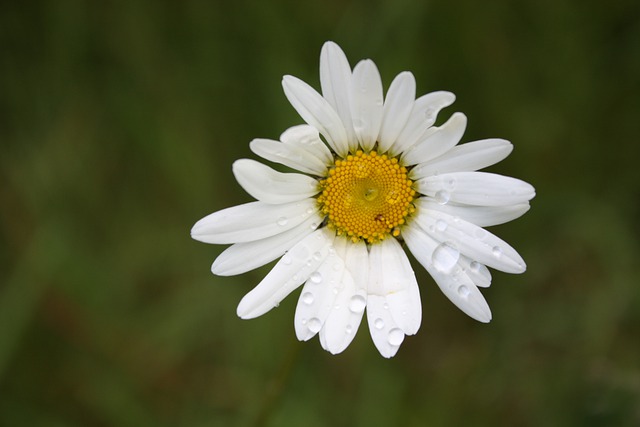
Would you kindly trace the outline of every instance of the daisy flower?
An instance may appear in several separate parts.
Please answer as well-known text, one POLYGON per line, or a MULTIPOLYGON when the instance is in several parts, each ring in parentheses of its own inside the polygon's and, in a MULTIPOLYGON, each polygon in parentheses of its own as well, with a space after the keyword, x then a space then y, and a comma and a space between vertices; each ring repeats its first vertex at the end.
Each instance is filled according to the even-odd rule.
POLYGON ((392 82, 385 97, 379 71, 372 60, 361 60, 352 70, 345 55, 337 44, 328 41, 322 48, 320 59, 321 94, 300 79, 286 75, 282 82, 286 97, 306 123, 287 129, 278 140, 256 139, 249 144, 252 151, 263 159, 286 166, 298 173, 283 173, 255 160, 241 159, 232 164, 237 181, 256 201, 215 212, 198 221, 190 232, 194 239, 211 244, 232 244, 213 262, 212 273, 222 276, 237 275, 280 259, 262 281, 240 301, 236 314, 245 319, 259 317, 278 305, 288 294, 302 286, 295 313, 295 331, 299 340, 308 340, 317 335, 323 348, 334 354, 342 352, 353 339, 365 313, 370 334, 379 352, 387 358, 395 355, 406 335, 416 334, 421 322, 422 310, 418 283, 404 248, 427 270, 443 293, 466 314, 481 322, 491 321, 491 310, 478 288, 490 286, 491 277, 488 267, 509 273, 523 273, 526 263, 509 244, 482 228, 513 220, 526 212, 535 193, 534 187, 518 179, 477 171, 500 161, 512 152, 512 143, 502 139, 485 139, 459 145, 468 120, 463 113, 455 113, 442 125, 434 126, 439 111, 455 102, 454 94, 442 90, 416 98, 416 82, 411 72, 401 72, 392 82))

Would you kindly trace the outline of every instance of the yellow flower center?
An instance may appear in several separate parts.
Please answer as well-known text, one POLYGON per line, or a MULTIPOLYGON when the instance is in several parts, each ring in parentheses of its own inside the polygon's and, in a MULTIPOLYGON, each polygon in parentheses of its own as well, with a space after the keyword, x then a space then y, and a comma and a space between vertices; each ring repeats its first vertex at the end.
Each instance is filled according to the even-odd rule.
POLYGON ((326 178, 320 182, 322 192, 318 198, 322 212, 328 216, 328 226, 335 229, 339 235, 346 235, 356 242, 363 239, 370 243, 381 241, 388 235, 398 236, 400 232, 398 226, 404 224, 407 216, 416 210, 412 203, 416 192, 412 188, 413 183, 407 176, 406 167, 400 166, 396 158, 390 158, 386 155, 380 155, 375 151, 366 154, 358 150, 355 155, 348 155, 346 159, 337 160, 326 178))

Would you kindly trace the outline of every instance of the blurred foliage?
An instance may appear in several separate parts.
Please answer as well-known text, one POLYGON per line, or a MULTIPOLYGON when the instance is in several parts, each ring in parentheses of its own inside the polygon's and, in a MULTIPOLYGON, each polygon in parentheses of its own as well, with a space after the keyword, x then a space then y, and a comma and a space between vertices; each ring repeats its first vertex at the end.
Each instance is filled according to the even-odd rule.
POLYGON ((0 4, 0 425, 5 426, 351 426, 640 425, 640 290, 637 265, 640 254, 640 143, 640 3, 633 1, 395 1, 254 2, 125 0, 102 2, 35 0, 0 4), (292 73, 318 87, 318 60, 321 44, 329 38, 341 44, 352 62, 371 56, 380 68, 385 84, 405 68, 416 75, 419 93, 444 89, 459 95, 455 108, 470 117, 465 141, 500 136, 515 142, 514 154, 491 170, 529 180, 539 191, 531 210, 523 219, 497 228, 497 233, 518 248, 530 267, 522 277, 495 273, 493 287, 484 292, 495 314, 490 326, 473 322, 449 303, 421 268, 417 268, 425 310, 420 334, 407 339, 396 358, 387 361, 378 355, 363 324, 354 343, 341 356, 330 356, 317 342, 297 343, 292 327, 295 296, 259 320, 241 321, 235 315, 236 304, 266 272, 266 268, 232 278, 214 277, 207 268, 221 249, 190 240, 190 225, 209 212, 249 200, 232 178, 230 164, 238 157, 252 157, 247 144, 254 137, 277 137, 285 128, 301 122, 280 91, 281 75, 292 73))

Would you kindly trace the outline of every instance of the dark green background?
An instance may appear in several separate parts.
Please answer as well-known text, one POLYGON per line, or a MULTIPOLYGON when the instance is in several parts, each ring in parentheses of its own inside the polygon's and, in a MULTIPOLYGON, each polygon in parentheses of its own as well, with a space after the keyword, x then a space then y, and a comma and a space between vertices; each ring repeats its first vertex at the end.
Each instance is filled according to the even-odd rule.
POLYGON ((0 21, 0 426, 454 426, 619 426, 640 425, 640 171, 640 9, 638 1, 457 1, 163 2, 136 0, 97 2, 45 1, 1 2, 0 21), (495 317, 489 325, 476 323, 454 307, 421 268, 416 268, 425 310, 419 335, 406 339, 396 358, 387 361, 377 354, 364 323, 352 345, 338 357, 324 352, 317 341, 297 343, 293 330, 294 296, 260 319, 242 322, 235 314, 237 302, 265 275, 266 268, 231 278, 214 277, 208 267, 222 248, 191 241, 188 231, 195 221, 212 211, 251 200, 234 181, 230 164, 238 157, 254 157, 247 144, 253 137, 276 137, 287 127, 302 122, 281 92, 281 75, 293 74, 318 87, 318 55, 325 39, 342 45, 353 65, 366 56, 377 61, 386 87, 397 73, 408 69, 416 75, 419 93, 450 89, 459 99, 442 117, 461 110, 470 118, 464 141, 500 136, 515 143, 513 155, 490 170, 532 182, 538 193, 527 216, 493 230, 519 250, 528 263, 528 271, 519 277, 495 272, 493 286, 484 292, 495 317))

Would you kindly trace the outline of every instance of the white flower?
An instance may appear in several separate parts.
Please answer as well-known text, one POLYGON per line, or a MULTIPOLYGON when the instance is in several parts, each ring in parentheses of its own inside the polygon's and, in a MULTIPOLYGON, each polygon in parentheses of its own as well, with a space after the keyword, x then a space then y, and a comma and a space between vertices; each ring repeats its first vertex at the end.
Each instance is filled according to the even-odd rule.
POLYGON ((384 96, 379 70, 371 60, 360 61, 352 71, 345 55, 336 43, 326 42, 320 56, 321 95, 305 82, 288 75, 282 79, 287 98, 307 124, 289 128, 278 140, 254 139, 249 146, 256 155, 303 173, 282 173, 256 161, 242 158, 232 165, 237 182, 257 201, 215 212, 195 223, 190 235, 205 243, 232 244, 213 262, 212 273, 223 276, 240 274, 281 258, 266 277, 241 300, 236 312, 243 319, 258 317, 278 305, 283 298, 303 284, 295 314, 295 331, 299 340, 308 340, 318 333, 322 347, 334 354, 342 352, 353 339, 365 312, 373 341, 383 357, 394 357, 406 335, 416 334, 421 322, 421 303, 417 281, 401 242, 431 275, 446 296, 465 313, 482 323, 491 321, 491 312, 478 287, 488 287, 492 279, 488 267, 510 273, 523 273, 526 264, 512 247, 483 228, 513 220, 527 211, 535 189, 521 180, 477 171, 508 157, 513 146, 503 139, 487 139, 458 145, 466 126, 466 115, 457 112, 441 126, 433 126, 439 111, 455 102, 452 92, 434 92, 415 99, 415 80, 410 72, 399 73, 384 96))

